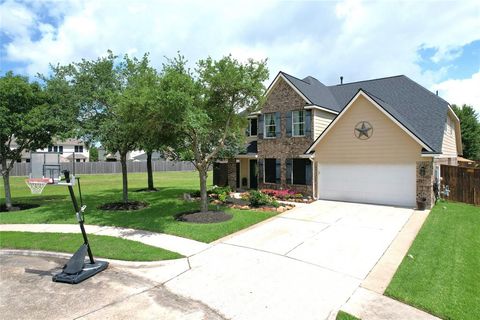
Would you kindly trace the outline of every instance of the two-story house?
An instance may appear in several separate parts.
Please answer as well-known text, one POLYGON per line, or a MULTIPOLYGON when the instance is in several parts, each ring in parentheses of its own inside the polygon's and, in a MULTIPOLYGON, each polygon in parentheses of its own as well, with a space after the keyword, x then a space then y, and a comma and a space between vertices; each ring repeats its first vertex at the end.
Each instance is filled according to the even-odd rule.
MULTIPOLYGON (((462 152, 459 120, 447 102, 405 76, 399 76, 328 86, 312 77, 301 79, 280 72, 269 87, 261 112, 249 115, 249 138, 247 152, 239 155, 227 165, 229 185, 245 188, 259 188, 292 189, 322 199, 374 203, 407 206, 415 206, 417 200, 425 198, 428 206, 433 203, 433 183, 439 179, 439 163, 456 164, 457 158, 462 152)), ((221 182, 222 166, 216 165, 214 172, 214 182, 221 182)))
MULTIPOLYGON (((53 139, 52 144, 45 148, 36 150, 33 152, 51 152, 60 154, 60 162, 89 162, 89 150, 85 143, 81 140, 77 139, 65 139, 67 140, 53 139)), ((30 162, 31 156, 31 151, 23 151, 19 162, 30 162)), ((12 145, 15 147, 15 144, 12 145)))

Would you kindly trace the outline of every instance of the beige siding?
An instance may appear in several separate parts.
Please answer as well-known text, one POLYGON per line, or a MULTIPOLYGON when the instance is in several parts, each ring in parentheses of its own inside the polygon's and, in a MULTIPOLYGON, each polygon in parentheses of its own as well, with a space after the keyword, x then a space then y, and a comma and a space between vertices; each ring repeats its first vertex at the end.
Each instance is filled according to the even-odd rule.
POLYGON ((347 111, 339 118, 337 122, 326 134, 318 144, 315 149, 315 158, 322 163, 333 163, 337 164, 342 163, 390 164, 413 163, 421 159, 421 146, 401 128, 372 104, 372 103, 362 96, 360 96, 347 111), (361 121, 367 121, 373 126, 373 134, 368 140, 360 140, 355 137, 354 130, 356 124, 361 121))
POLYGON ((314 109, 313 111, 314 121, 313 129, 314 135, 314 139, 316 139, 325 129, 332 121, 335 117, 337 115, 321 110, 314 109))
POLYGON ((456 121, 450 116, 452 115, 448 115, 448 119, 449 119, 445 124, 445 128, 443 138, 442 149, 442 153, 445 155, 450 155, 457 156, 457 152, 456 137, 455 125, 456 121))

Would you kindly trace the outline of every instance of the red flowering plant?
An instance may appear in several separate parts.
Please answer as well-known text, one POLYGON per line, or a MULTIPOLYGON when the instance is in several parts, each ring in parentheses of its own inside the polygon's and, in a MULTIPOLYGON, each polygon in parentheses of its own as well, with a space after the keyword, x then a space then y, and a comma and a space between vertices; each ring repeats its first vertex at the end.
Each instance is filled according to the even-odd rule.
POLYGON ((296 197, 296 192, 293 190, 286 189, 282 190, 266 189, 262 189, 261 192, 275 198, 279 200, 287 200, 296 197))

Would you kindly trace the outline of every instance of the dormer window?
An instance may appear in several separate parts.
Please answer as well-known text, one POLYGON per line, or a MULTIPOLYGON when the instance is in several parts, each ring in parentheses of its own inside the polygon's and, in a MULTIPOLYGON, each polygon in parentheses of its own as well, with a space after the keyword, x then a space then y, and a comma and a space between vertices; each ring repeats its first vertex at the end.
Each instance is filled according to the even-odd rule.
POLYGON ((301 110, 297 111, 293 111, 292 114, 292 132, 294 137, 305 136, 305 112, 304 110, 301 110))

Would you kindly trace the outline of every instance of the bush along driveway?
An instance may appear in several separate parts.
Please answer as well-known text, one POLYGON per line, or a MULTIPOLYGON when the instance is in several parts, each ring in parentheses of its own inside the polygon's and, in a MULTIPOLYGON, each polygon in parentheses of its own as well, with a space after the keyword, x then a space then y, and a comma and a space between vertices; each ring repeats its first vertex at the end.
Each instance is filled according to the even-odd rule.
POLYGON ((434 207, 409 251, 396 273, 385 293, 386 295, 404 302, 445 319, 480 319, 480 208, 465 204, 440 202, 434 207))

